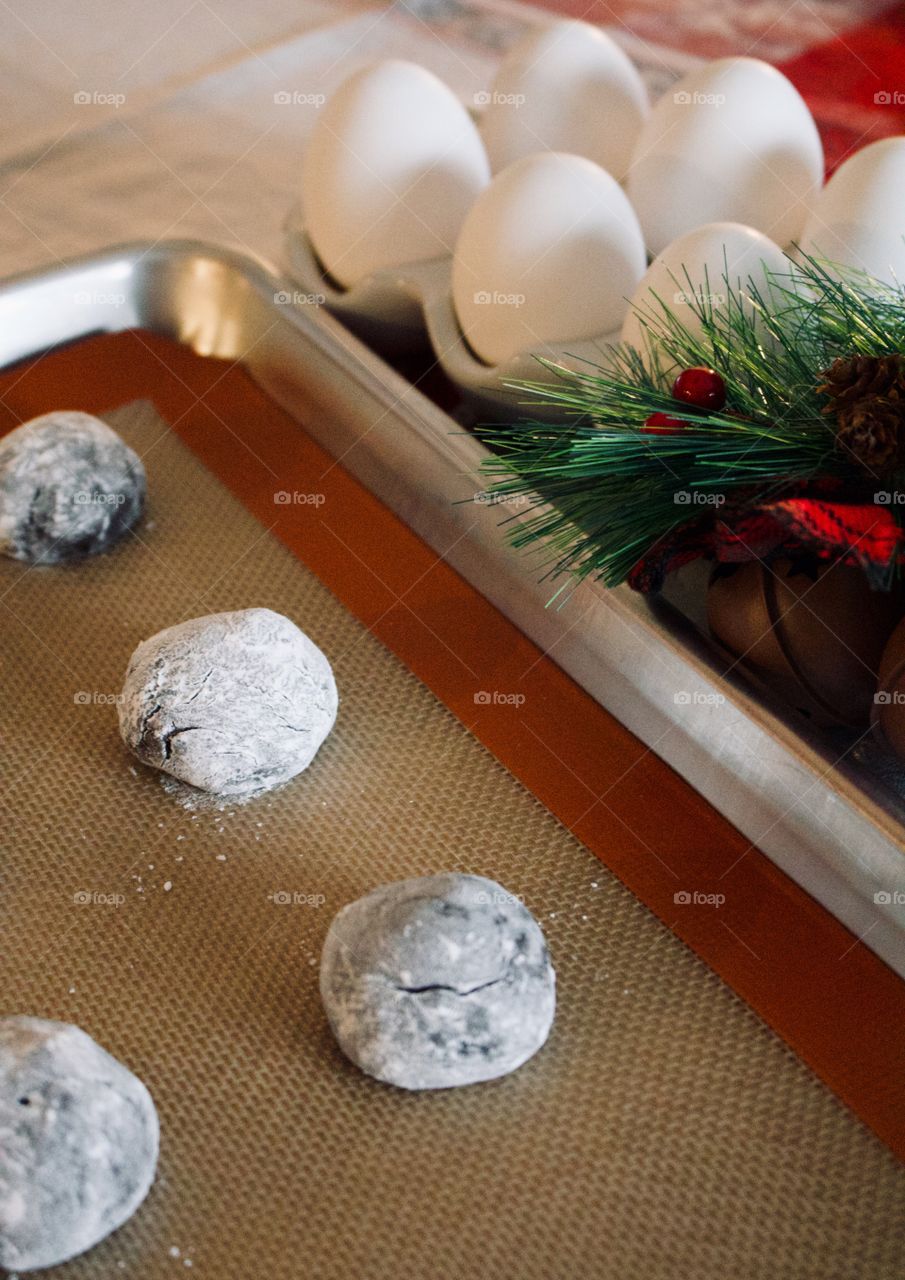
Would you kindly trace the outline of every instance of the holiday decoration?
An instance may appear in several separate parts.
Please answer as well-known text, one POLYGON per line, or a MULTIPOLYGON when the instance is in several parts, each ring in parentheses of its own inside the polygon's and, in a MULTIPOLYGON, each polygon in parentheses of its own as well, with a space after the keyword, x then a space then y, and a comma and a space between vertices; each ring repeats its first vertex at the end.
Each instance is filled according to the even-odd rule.
POLYGON ((720 411, 726 403, 726 388, 722 377, 712 369, 704 367, 692 367, 684 370, 675 378, 672 389, 672 395, 676 400, 704 411, 720 411))
POLYGON ((778 559, 768 566, 760 561, 716 567, 708 593, 707 604, 709 628, 731 654, 817 724, 860 729, 868 724, 884 647, 902 612, 899 593, 871 591, 863 574, 838 562, 820 563, 814 554, 791 559, 778 559))
POLYGON ((872 474, 884 473, 900 467, 905 459, 905 359, 898 353, 887 355, 861 355, 837 358, 825 372, 825 383, 818 389, 832 399, 824 413, 835 413, 837 446, 872 474))
POLYGON ((663 412, 655 412, 646 419, 642 430, 648 433, 659 434, 674 434, 685 429, 688 424, 686 420, 663 412))
POLYGON ((494 452, 485 464, 494 494, 523 499, 523 513, 508 525, 514 546, 540 550, 548 577, 562 577, 557 596, 578 578, 599 577, 609 586, 626 580, 642 591, 659 590, 667 573, 696 558, 736 562, 810 553, 862 570, 870 587, 887 591, 896 580, 905 552, 899 497, 905 487, 905 289, 803 255, 802 262, 737 283, 728 271, 709 287, 683 292, 681 308, 653 294, 644 310, 645 352, 625 343, 611 348, 606 365, 575 369, 545 362, 548 380, 519 387, 538 403, 556 403, 567 417, 560 425, 524 420, 481 431, 494 452), (664 383, 664 369, 681 371, 664 383))
POLYGON ((882 654, 878 687, 874 698, 873 719, 879 739, 898 756, 900 760, 905 761, 905 621, 899 623, 889 640, 882 654))

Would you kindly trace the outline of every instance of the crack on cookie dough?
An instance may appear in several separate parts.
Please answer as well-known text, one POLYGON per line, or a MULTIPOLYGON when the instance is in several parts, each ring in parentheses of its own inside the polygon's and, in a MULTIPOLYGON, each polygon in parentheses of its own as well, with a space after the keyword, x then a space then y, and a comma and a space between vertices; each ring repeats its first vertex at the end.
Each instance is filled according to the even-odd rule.
POLYGON ((506 973, 498 977, 464 990, 443 983, 428 984, 421 986, 406 986, 393 982, 393 986, 401 993, 416 995, 439 991, 446 992, 461 997, 467 997, 496 986, 511 979, 511 965, 506 973))
POLYGON ((162 708, 160 703, 156 703, 155 705, 142 714, 140 720, 142 737, 146 736, 149 731, 150 723, 154 717, 160 712, 162 708))
POLYGON ((327 934, 321 961, 320 990, 330 1025, 344 1053, 366 1073, 386 1083, 413 1090, 457 1087, 497 1078, 517 1069, 539 1050, 547 1038, 555 1013, 555 977, 540 927, 523 903, 502 911, 494 906, 513 897, 493 880, 455 872, 415 878, 382 886, 338 912, 327 934))
POLYGON ((213 673, 213 668, 210 668, 205 674, 200 681, 198 687, 194 693, 186 700, 187 704, 193 702, 200 694, 204 688, 208 680, 213 673))
POLYGON ((204 728, 204 726, 194 725, 189 726, 175 727, 162 733, 160 739, 164 760, 170 760, 172 753, 172 745, 173 739, 183 734, 189 733, 204 728))

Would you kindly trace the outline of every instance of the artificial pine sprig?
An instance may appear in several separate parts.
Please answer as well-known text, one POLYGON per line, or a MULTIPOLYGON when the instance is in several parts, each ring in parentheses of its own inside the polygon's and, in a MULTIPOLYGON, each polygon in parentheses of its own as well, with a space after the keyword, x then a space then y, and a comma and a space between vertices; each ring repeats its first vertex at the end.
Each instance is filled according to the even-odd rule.
POLYGON ((484 427, 479 434, 495 451, 485 464, 493 495, 521 498, 520 513, 506 521, 515 547, 541 549, 549 575, 599 576, 608 585, 619 584, 656 544, 681 526, 710 519, 724 505, 759 505, 787 492, 830 481, 856 498, 881 483, 841 445, 827 407, 823 373, 839 357, 905 354, 905 291, 805 255, 800 263, 758 282, 733 283, 726 268, 718 296, 706 280, 699 293, 685 271, 685 296, 696 319, 693 330, 655 293, 637 312, 647 337, 644 352, 623 344, 607 350, 605 365, 569 368, 541 360, 550 380, 513 384, 531 403, 556 405, 565 420, 557 425, 528 418, 507 427, 484 427), (667 390, 677 370, 703 365, 714 369, 724 380, 728 405, 718 412, 687 412, 667 390), (658 412, 680 417, 688 424, 675 434, 652 434, 644 425, 658 412))

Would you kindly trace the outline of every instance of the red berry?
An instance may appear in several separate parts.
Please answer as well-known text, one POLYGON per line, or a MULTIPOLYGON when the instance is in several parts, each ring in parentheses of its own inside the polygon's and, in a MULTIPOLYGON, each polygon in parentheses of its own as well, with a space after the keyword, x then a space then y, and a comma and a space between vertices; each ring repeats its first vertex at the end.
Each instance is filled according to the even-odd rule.
POLYGON ((722 377, 712 369, 704 367, 694 367, 683 370, 675 379, 672 390, 673 398, 702 410, 718 411, 724 407, 726 400, 726 388, 722 377))
POLYGON ((652 434, 677 434, 689 425, 687 421, 662 412, 655 412, 646 419, 643 431, 652 434))

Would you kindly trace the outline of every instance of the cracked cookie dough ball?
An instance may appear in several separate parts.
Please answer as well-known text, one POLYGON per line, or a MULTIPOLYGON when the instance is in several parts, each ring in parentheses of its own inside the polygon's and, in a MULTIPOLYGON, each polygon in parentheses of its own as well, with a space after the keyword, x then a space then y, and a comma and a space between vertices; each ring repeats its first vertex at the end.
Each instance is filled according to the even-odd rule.
POLYGON ((519 900, 495 882, 478 876, 448 873, 386 884, 341 910, 329 928, 321 960, 320 989, 328 1020, 342 1050, 363 1071, 386 1083, 413 1090, 465 1085, 500 1077, 518 1068, 542 1047, 551 1028, 555 1009, 555 976, 539 924, 519 900))
POLYGON ((50 564, 106 551, 136 523, 142 513, 146 491, 145 469, 138 455, 104 422, 86 413, 72 411, 48 413, 23 424, 0 440, 0 550, 9 557, 33 563, 50 564))
POLYGON ((121 735, 140 760, 195 787, 223 796, 250 795, 285 782, 308 767, 335 722, 339 698, 329 662, 319 648, 289 619, 264 607, 200 617, 168 628, 139 645, 130 660, 118 709, 121 735))
POLYGON ((68 1024, 25 1017, 0 1018, 0 1267, 17 1273, 56 1265, 92 1247, 129 1219, 147 1195, 155 1174, 159 1137, 158 1117, 149 1092, 136 1077, 81 1030, 68 1024))

